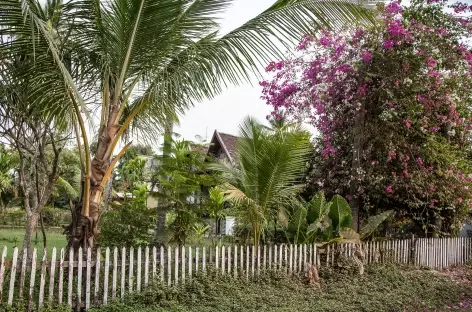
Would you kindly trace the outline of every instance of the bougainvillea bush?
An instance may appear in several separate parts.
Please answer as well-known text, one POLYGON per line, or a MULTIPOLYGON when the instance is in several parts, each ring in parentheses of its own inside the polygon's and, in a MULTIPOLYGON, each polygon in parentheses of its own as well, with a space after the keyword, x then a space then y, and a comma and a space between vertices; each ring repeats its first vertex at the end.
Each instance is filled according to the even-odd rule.
POLYGON ((461 3, 449 7, 442 1, 413 1, 407 8, 395 1, 380 8, 376 26, 334 33, 327 30, 303 37, 291 58, 269 64, 266 69, 272 76, 271 80, 261 82, 264 98, 273 108, 274 117, 283 114, 312 123, 318 130, 316 163, 310 178, 311 187, 314 191, 322 189, 329 194, 342 194, 350 201, 354 211, 358 209, 362 218, 392 208, 397 211, 397 221, 412 220, 419 234, 445 235, 456 232, 469 213, 472 202, 472 163, 471 159, 472 103, 472 54, 467 42, 472 32, 471 6, 461 3))

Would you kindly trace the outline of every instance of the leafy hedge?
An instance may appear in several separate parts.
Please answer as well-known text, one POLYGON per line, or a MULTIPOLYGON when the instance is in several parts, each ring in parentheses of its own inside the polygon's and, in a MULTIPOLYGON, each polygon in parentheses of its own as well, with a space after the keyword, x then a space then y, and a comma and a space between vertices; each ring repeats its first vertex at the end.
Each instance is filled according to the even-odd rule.
POLYGON ((453 282, 447 277, 436 272, 385 266, 370 266, 363 276, 347 274, 325 269, 320 272, 322 281, 321 290, 312 289, 301 279, 294 279, 278 273, 268 272, 254 282, 248 282, 244 279, 237 279, 227 276, 223 278, 213 271, 208 277, 196 276, 190 282, 170 289, 160 285, 154 285, 152 289, 129 297, 123 302, 114 303, 108 306, 90 310, 94 312, 119 312, 198 311, 343 311, 437 311, 448 310, 445 305, 454 304, 471 296, 471 289, 453 282))

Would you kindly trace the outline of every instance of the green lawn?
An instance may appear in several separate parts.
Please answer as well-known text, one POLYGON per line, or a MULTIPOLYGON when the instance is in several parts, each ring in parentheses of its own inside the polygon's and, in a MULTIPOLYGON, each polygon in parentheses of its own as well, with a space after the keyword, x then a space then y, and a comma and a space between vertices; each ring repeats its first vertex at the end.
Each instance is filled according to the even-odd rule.
MULTIPOLYGON (((115 303, 108 306, 92 309, 96 312, 156 312, 173 311, 212 312, 235 311, 259 311, 290 312, 294 311, 345 312, 362 312, 449 311, 471 311, 467 309, 456 308, 460 302, 472 298, 472 288, 468 285, 454 280, 448 275, 439 272, 389 266, 374 265, 367 268, 366 272, 363 276, 353 273, 341 273, 326 269, 321 272, 321 289, 314 289, 306 284, 302 279, 290 278, 281 274, 269 273, 256 282, 247 282, 243 279, 236 279, 215 274, 209 277, 197 276, 182 286, 169 289, 164 286, 157 286, 153 289, 127 298, 124 303, 115 303)), ((467 268, 469 273, 472 269, 467 268)))
MULTIPOLYGON (((2 249, 5 245, 8 250, 8 257, 12 257, 12 252, 11 250, 15 247, 22 248, 25 231, 24 229, 16 228, 0 228, 0 246, 2 249)), ((46 229, 47 245, 48 252, 54 247, 59 248, 66 247, 67 243, 65 235, 62 234, 62 229, 46 229)), ((33 247, 37 247, 39 251, 43 249, 43 243, 42 234, 39 228, 37 234, 37 240, 36 237, 36 233, 33 237, 32 242, 33 247)), ((40 254, 42 255, 42 250, 40 254)))

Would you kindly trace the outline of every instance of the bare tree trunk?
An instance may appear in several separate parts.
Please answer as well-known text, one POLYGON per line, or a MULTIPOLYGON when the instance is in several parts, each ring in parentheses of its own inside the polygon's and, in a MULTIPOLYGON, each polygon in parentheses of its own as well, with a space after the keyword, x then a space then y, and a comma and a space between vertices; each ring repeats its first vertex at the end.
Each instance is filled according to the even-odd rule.
POLYGON ((26 231, 23 242, 23 248, 28 248, 28 255, 29 257, 32 253, 31 242, 33 235, 37 228, 37 225, 39 217, 39 213, 35 212, 31 211, 33 212, 28 212, 26 217, 26 231))
POLYGON ((362 167, 361 164, 361 158, 363 154, 364 136, 364 108, 362 105, 356 113, 355 122, 353 132, 353 137, 354 141, 353 146, 353 155, 351 167, 351 172, 350 195, 353 197, 350 203, 352 215, 352 227, 355 231, 359 231, 359 227, 360 219, 359 221, 360 201, 359 191, 360 181, 360 171, 362 167))

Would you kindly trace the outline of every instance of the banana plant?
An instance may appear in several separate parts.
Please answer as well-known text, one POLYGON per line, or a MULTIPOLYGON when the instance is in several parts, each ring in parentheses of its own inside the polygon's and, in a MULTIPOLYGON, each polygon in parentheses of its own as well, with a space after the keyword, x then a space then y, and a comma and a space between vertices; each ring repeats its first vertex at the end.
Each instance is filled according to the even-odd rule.
POLYGON ((380 225, 383 222, 394 214, 394 210, 389 210, 377 215, 369 217, 365 224, 358 233, 349 227, 352 221, 351 209, 347 201, 341 195, 335 195, 328 203, 323 192, 318 192, 308 203, 301 200, 296 202, 296 208, 289 219, 283 212, 279 212, 279 218, 285 226, 288 240, 295 243, 314 242, 320 242, 321 246, 334 243, 346 242, 357 243, 371 235, 380 225))

